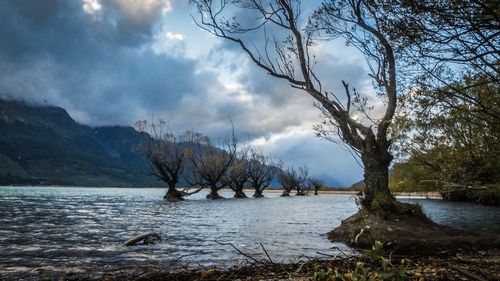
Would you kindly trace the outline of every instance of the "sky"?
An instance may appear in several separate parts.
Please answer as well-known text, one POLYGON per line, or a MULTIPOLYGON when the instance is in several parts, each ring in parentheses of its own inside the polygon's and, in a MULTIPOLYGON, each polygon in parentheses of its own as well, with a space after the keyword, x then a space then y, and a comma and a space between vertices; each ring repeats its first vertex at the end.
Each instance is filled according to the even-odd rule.
MULTIPOLYGON (((242 141, 252 145, 291 166, 307 165, 311 176, 335 179, 340 185, 349 185, 362 179, 362 169, 352 155, 337 144, 317 138, 312 129, 321 119, 319 110, 313 107, 313 99, 305 93, 291 88, 287 82, 271 77, 254 65, 239 48, 200 29, 189 15, 197 16, 193 6, 186 0, 0 0, 0 97, 63 107, 77 122, 91 126, 114 125, 134 125, 136 121, 160 118, 166 121, 177 131, 193 129, 214 138, 230 132, 230 119, 234 123, 236 131, 242 141)), ((317 58, 316 71, 321 78, 324 87, 336 92, 343 91, 341 81, 345 80, 362 92, 373 93, 366 65, 361 55, 341 41, 315 46, 317 58)), ((262 43, 262 32, 244 37, 252 44, 262 43)), ((304 15, 320 1, 304 1, 304 15)), ((235 15, 244 18, 244 13, 235 15)))

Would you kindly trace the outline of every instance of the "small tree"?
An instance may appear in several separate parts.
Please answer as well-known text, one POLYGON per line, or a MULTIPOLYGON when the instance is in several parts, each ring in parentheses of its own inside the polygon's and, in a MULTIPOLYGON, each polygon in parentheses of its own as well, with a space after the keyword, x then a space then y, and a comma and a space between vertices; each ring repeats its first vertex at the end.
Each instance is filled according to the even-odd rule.
POLYGON ((296 190, 296 195, 301 196, 306 195, 304 191, 303 186, 306 181, 308 173, 308 169, 305 167, 299 167, 297 170, 291 167, 283 169, 279 172, 278 179, 284 190, 281 196, 286 197, 290 196, 290 192, 294 189, 296 190))
POLYGON ((270 184, 274 176, 275 172, 275 168, 272 164, 269 158, 261 153, 256 152, 252 150, 248 163, 250 171, 249 180, 250 185, 254 188, 255 192, 253 197, 258 198, 264 197, 263 192, 270 184))
POLYGON ((226 176, 229 169, 236 159, 237 151, 237 140, 234 134, 234 128, 231 137, 226 137, 221 142, 221 146, 223 149, 217 147, 210 141, 208 137, 194 139, 195 152, 191 160, 191 164, 193 171, 193 173, 187 180, 190 185, 200 188, 208 188, 210 191, 206 199, 219 199, 223 198, 218 193, 219 190, 228 186, 228 182, 223 179, 226 176))
POLYGON ((318 190, 324 187, 324 183, 320 180, 315 178, 309 178, 308 181, 309 187, 313 189, 314 191, 314 195, 318 195, 318 190))
POLYGON ((182 173, 186 162, 189 158, 191 154, 191 150, 186 145, 186 134, 176 134, 170 129, 164 121, 158 119, 158 122, 152 122, 149 126, 147 121, 140 121, 136 123, 136 127, 143 136, 143 140, 141 146, 142 150, 150 164, 152 168, 152 174, 160 180, 167 184, 168 188, 164 198, 170 201, 175 201, 182 200, 187 193, 183 191, 179 191, 176 187, 179 182, 182 173))

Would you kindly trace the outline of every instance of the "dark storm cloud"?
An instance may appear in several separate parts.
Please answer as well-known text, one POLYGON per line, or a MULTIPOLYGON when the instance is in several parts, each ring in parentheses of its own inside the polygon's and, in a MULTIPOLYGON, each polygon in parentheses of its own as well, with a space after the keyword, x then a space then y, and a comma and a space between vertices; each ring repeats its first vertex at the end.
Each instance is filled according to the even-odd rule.
MULTIPOLYGON (((166 0, 145 0, 140 2, 129 0, 80 0, 9 0, 0 2, 0 96, 65 107, 77 121, 91 125, 114 124, 130 125, 139 120, 161 117, 169 121, 177 130, 194 129, 215 137, 229 133, 229 119, 233 120, 238 134, 244 138, 268 138, 295 130, 309 133, 308 137, 290 135, 276 143, 266 143, 270 154, 278 154, 294 165, 307 164, 316 170, 311 173, 329 173, 328 163, 338 163, 333 159, 321 158, 323 145, 332 148, 331 144, 318 144, 311 131, 312 124, 320 121, 319 112, 312 106, 313 100, 305 93, 294 89, 285 81, 272 78, 248 60, 238 47, 228 42, 210 43, 216 47, 197 56, 185 56, 182 41, 169 41, 175 48, 154 49, 155 41, 166 35, 162 25, 162 13, 166 0), (83 7, 85 3, 98 3, 101 7, 83 7)), ((342 63, 333 55, 319 54, 317 70, 324 79, 324 86, 337 91, 342 91, 340 79, 348 80, 354 85, 362 82, 365 75, 362 68, 354 64, 342 63)), ((189 35, 189 11, 183 10, 186 20, 176 18, 175 24, 187 29, 187 38, 207 35, 197 29, 189 35)), ((245 35, 255 46, 263 43, 262 33, 245 35)), ((338 153, 327 153, 333 157, 337 157, 338 153)), ((358 179, 355 174, 347 180, 358 179)), ((247 16, 245 21, 256 20, 247 16)))
POLYGON ((204 84, 217 84, 216 79, 209 73, 196 73, 196 61, 184 58, 155 53, 144 45, 152 40, 152 33, 159 16, 159 9, 152 9, 141 15, 130 15, 115 1, 102 2, 103 8, 95 14, 88 14, 82 8, 82 2, 61 0, 53 1, 1 1, 0 6, 0 95, 37 102, 46 101, 50 104, 56 104, 67 108, 75 114, 77 119, 94 124, 129 124, 132 120, 164 111, 174 111, 185 94, 199 94, 204 91, 204 84))

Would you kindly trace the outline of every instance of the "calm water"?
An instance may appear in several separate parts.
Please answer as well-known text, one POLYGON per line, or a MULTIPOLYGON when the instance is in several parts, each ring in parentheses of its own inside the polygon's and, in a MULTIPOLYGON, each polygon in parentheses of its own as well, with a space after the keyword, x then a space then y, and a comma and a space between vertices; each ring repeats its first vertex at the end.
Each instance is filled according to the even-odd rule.
MULTIPOLYGON (((161 200, 165 189, 72 188, 25 187, 0 187, 0 273, 19 272, 35 267, 50 271, 82 269, 96 267, 101 268, 140 264, 157 265, 166 265, 177 259, 194 266, 209 265, 227 266, 238 262, 243 258, 229 247, 218 243, 231 243, 246 252, 262 253, 259 243, 263 244, 275 260, 287 260, 300 255, 315 256, 318 252, 335 253, 333 246, 346 247, 330 243, 323 234, 339 225, 342 220, 355 213, 357 209, 353 197, 348 195, 327 195, 300 197, 280 198, 278 193, 270 193, 261 199, 232 199, 217 201, 204 200, 204 194, 198 194, 183 202, 171 203, 161 200), (133 236, 148 232, 158 232, 162 238, 160 244, 125 247, 121 244, 133 236)), ((468 204, 444 202, 437 200, 411 200, 421 203, 425 212, 436 222, 474 231, 500 233, 499 208, 468 204)), ((231 193, 220 193, 229 198, 231 193)))

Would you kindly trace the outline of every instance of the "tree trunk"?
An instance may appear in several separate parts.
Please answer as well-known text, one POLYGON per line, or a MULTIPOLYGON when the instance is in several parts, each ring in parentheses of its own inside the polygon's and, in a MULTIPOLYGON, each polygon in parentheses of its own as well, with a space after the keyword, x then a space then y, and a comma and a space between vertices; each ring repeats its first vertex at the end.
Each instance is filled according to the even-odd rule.
POLYGON ((284 191, 281 195, 281 197, 289 197, 290 195, 290 191, 284 191))
POLYGON ((362 156, 362 160, 364 165, 364 186, 362 205, 370 210, 388 210, 393 208, 396 202, 390 192, 388 183, 389 181, 389 167, 392 157, 387 151, 383 152, 378 151, 378 153, 367 153, 362 156))
POLYGON ((235 193, 234 197, 237 198, 247 198, 247 197, 243 190, 237 190, 239 191, 235 191, 235 193))
POLYGON ((260 198, 264 197, 263 192, 260 190, 255 190, 255 192, 253 196, 255 198, 260 198))
POLYGON ((184 200, 182 196, 183 195, 182 192, 178 191, 175 186, 177 186, 174 184, 169 184, 169 186, 167 192, 164 197, 164 199, 173 202, 180 201, 184 200))
POLYGON ((318 195, 318 189, 315 189, 314 195, 318 195))
POLYGON ((206 197, 208 199, 216 200, 218 199, 222 199, 225 197, 220 196, 218 193, 218 191, 216 187, 211 187, 210 192, 206 197))

